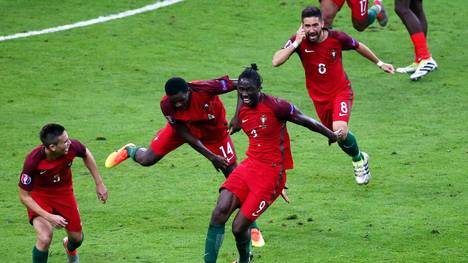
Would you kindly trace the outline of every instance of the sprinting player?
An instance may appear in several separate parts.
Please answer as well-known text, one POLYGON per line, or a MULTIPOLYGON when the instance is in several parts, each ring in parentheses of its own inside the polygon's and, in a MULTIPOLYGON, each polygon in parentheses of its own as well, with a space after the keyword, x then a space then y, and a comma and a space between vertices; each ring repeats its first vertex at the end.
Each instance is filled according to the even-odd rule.
POLYGON ((73 190, 71 166, 75 157, 81 157, 92 176, 95 182, 97 196, 99 200, 105 203, 108 197, 107 190, 98 171, 94 157, 88 149, 77 140, 71 140, 63 126, 56 124, 47 124, 40 130, 40 138, 42 145, 37 146, 27 155, 19 181, 19 195, 21 202, 27 207, 29 220, 36 232, 37 241, 32 251, 32 263, 46 263, 48 259, 48 250, 52 240, 54 228, 65 228, 67 235, 63 241, 67 256, 67 262, 77 263, 80 259, 76 249, 83 243, 83 235, 80 216, 73 190))
POLYGON ((396 69, 397 72, 402 73, 410 73, 410 79, 415 81, 425 76, 431 72, 437 69, 437 64, 429 51, 426 37, 428 28, 426 18, 423 7, 423 0, 395 0, 395 11, 407 29, 414 47, 414 62, 408 66, 396 69))
MULTIPOLYGON (((224 106, 218 95, 236 90, 238 80, 230 80, 227 76, 212 80, 194 81, 188 83, 182 78, 176 77, 169 79, 165 85, 166 96, 163 97, 160 103, 162 111, 167 120, 166 126, 158 132, 148 148, 137 147, 131 143, 110 154, 104 165, 109 168, 114 167, 129 158, 143 166, 150 166, 155 164, 167 154, 176 149, 184 143, 188 143, 191 147, 211 161, 215 168, 222 171, 226 178, 237 165, 237 158, 233 143, 229 135, 224 106)), ((256 224, 252 228, 253 245, 259 247, 263 246, 265 242, 256 224)))
POLYGON ((360 151, 355 137, 349 130, 348 126, 352 104, 354 97, 350 82, 343 68, 342 59, 342 50, 355 50, 361 55, 376 64, 381 70, 393 74, 394 70, 392 65, 382 62, 367 46, 352 38, 345 33, 324 28, 324 23, 322 19, 320 9, 313 7, 307 7, 302 12, 302 23, 297 33, 288 40, 285 46, 274 54, 272 62, 274 67, 278 67, 288 60, 292 53, 297 53, 301 60, 305 73, 307 90, 314 104, 317 114, 324 125, 333 131, 342 130, 343 132, 338 143, 342 150, 352 158, 356 183, 361 184, 367 184, 371 177, 368 165, 369 156, 365 153, 360 151))
MULTIPOLYGON (((369 0, 346 0, 347 4, 351 10, 353 27, 357 30, 361 32, 365 30, 369 26, 377 19, 378 23, 383 27, 388 23, 388 18, 387 14, 383 5, 383 0, 374 0, 372 7, 368 8, 369 0)), ((320 8, 322 11, 322 15, 324 22, 324 27, 329 28, 333 25, 333 21, 337 13, 341 9, 344 4, 345 0, 319 0, 320 4, 320 8)))
POLYGON ((333 132, 315 120, 303 114, 292 104, 284 100, 270 96, 261 92, 262 78, 257 72, 257 68, 254 63, 251 68, 246 68, 238 78, 238 98, 242 103, 239 110, 239 116, 241 128, 249 138, 249 144, 247 152, 247 159, 243 160, 240 164, 231 174, 220 188, 220 192, 217 204, 213 211, 209 226, 206 240, 204 257, 205 263, 212 263, 216 262, 219 250, 224 238, 225 224, 233 212, 239 207, 239 211, 233 220, 232 228, 240 258, 233 262, 242 263, 250 262, 252 255, 249 244, 250 238, 248 228, 276 199, 280 194, 286 182, 286 170, 293 168, 293 162, 291 153, 289 136, 286 127, 287 121, 300 125, 326 136, 331 143, 336 141, 342 131, 333 132))

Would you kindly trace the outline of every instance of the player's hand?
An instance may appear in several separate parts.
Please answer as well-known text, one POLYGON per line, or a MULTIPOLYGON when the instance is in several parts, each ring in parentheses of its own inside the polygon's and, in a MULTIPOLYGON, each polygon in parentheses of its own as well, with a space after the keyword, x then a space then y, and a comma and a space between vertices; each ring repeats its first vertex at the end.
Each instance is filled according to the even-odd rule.
POLYGON ((228 164, 227 160, 223 157, 218 155, 214 155, 210 160, 217 171, 223 170, 227 169, 228 164))
POLYGON ((108 198, 108 194, 106 186, 102 183, 100 183, 96 185, 96 191, 98 199, 103 203, 107 203, 106 202, 108 198))
POLYGON ((343 131, 344 130, 340 129, 338 130, 334 132, 333 131, 334 136, 330 137, 328 142, 330 146, 333 143, 337 142, 343 135, 343 131))
POLYGON ((61 228, 65 227, 68 223, 62 216, 53 214, 48 214, 50 215, 46 218, 51 224, 54 228, 61 228))
POLYGON ((238 116, 234 116, 231 120, 228 126, 229 132, 230 136, 231 135, 239 131, 240 131, 241 127, 240 124, 240 120, 238 116))
POLYGON ((302 41, 305 37, 305 32, 303 28, 302 24, 301 24, 298 30, 297 29, 295 40, 297 43, 301 43, 302 41))
POLYGON ((385 63, 380 67, 383 71, 384 71, 390 74, 394 74, 395 73, 395 69, 394 69, 393 65, 385 63))

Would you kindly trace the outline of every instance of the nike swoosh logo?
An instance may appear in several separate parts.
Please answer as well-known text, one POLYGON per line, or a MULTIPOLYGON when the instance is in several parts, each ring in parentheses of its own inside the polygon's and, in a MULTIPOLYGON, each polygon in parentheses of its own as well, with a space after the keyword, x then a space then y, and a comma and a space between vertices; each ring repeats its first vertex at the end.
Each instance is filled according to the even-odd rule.
POLYGON ((245 119, 240 122, 244 123, 248 121, 248 120, 249 119, 245 119))
POLYGON ((305 49, 306 54, 307 53, 311 53, 316 51, 312 50, 305 49))
POLYGON ((348 115, 348 114, 339 113, 339 115, 340 117, 348 115))
POLYGON ((43 170, 45 171, 41 171, 39 172, 40 174, 41 175, 47 172, 47 170, 43 170))

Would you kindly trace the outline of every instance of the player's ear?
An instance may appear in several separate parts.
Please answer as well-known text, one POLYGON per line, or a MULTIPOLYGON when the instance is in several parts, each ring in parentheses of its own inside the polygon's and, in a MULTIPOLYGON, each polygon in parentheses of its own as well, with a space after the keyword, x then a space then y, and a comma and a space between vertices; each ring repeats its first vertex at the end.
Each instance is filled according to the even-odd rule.
POLYGON ((56 145, 54 144, 50 144, 50 145, 45 148, 47 148, 52 151, 56 151, 56 145))

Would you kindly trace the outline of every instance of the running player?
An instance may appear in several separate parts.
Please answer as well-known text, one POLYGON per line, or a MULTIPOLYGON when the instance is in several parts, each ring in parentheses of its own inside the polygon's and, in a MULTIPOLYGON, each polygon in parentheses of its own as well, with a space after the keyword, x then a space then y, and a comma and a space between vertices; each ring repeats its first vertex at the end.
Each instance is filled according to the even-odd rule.
MULTIPOLYGON (((359 31, 363 31, 369 26, 374 23, 376 19, 380 25, 384 27, 388 22, 388 17, 382 2, 384 0, 374 0, 372 7, 368 8, 369 0, 346 0, 347 4, 351 10, 352 18, 352 23, 354 28, 359 31)), ((344 4, 345 0, 319 0, 325 27, 331 28, 334 19, 336 15, 341 9, 344 4)))
POLYGON ((410 73, 410 79, 415 81, 425 76, 431 72, 437 69, 438 65, 433 58, 429 50, 426 37, 428 28, 426 18, 423 7, 423 0, 395 0, 395 11, 398 15, 406 27, 414 47, 414 62, 408 66, 396 69, 396 71, 400 73, 410 73))
POLYGON ((81 157, 92 176, 95 182, 98 199, 105 203, 108 197, 107 190, 98 171, 94 157, 88 149, 77 140, 70 140, 64 127, 58 124, 47 124, 40 130, 40 138, 43 143, 35 148, 27 155, 19 181, 19 194, 21 202, 27 207, 29 221, 35 229, 37 240, 32 252, 32 263, 46 263, 48 259, 48 250, 52 240, 53 228, 65 228, 68 236, 63 239, 63 244, 67 253, 67 262, 78 263, 79 259, 77 248, 83 243, 83 235, 80 216, 73 190, 71 166, 75 157, 81 157))
POLYGON ((281 193, 286 182, 286 170, 293 168, 293 162, 291 153, 289 136, 286 127, 287 121, 300 125, 326 136, 330 142, 335 142, 342 131, 333 132, 315 120, 303 114, 292 104, 284 100, 270 96, 261 92, 262 81, 255 64, 249 68, 245 69, 238 78, 238 98, 241 103, 239 110, 239 116, 241 128, 249 138, 249 144, 247 152, 247 159, 243 160, 240 164, 231 174, 220 188, 219 198, 211 218, 206 239, 204 259, 206 263, 215 263, 224 237, 225 224, 231 215, 236 209, 240 210, 233 221, 232 228, 240 258, 234 262, 243 263, 250 262, 252 256, 250 246, 250 237, 248 229, 251 223, 256 221, 259 216, 271 205, 281 193))
POLYGON ((354 97, 350 82, 344 70, 342 62, 342 50, 355 50, 362 56, 373 62, 383 71, 393 74, 394 70, 392 65, 382 62, 367 46, 352 38, 345 33, 324 28, 324 22, 322 18, 320 9, 315 7, 307 7, 302 12, 302 23, 297 33, 288 40, 285 46, 274 54, 272 62, 274 67, 278 67, 287 61, 293 53, 297 53, 301 60, 305 73, 307 90, 314 104, 317 114, 324 125, 330 129, 344 131, 338 143, 342 150, 352 158, 356 183, 361 184, 367 184, 371 177, 368 165, 368 155, 360 151, 355 137, 348 129, 349 118, 354 97))
MULTIPOLYGON (((233 143, 229 135, 224 106, 218 95, 236 90, 238 80, 230 80, 227 75, 217 79, 186 82, 184 79, 177 77, 169 79, 165 85, 166 96, 162 98, 160 105, 163 113, 167 120, 166 126, 158 132, 148 148, 137 147, 131 143, 124 146, 117 151, 110 154, 106 161, 105 166, 109 168, 114 167, 129 158, 143 166, 150 166, 155 164, 167 154, 176 149, 184 143, 188 143, 191 147, 211 161, 215 168, 222 171, 226 178, 237 165, 237 158, 233 143)), ((265 242, 256 224, 252 226, 253 245, 257 247, 263 246, 265 242)))

